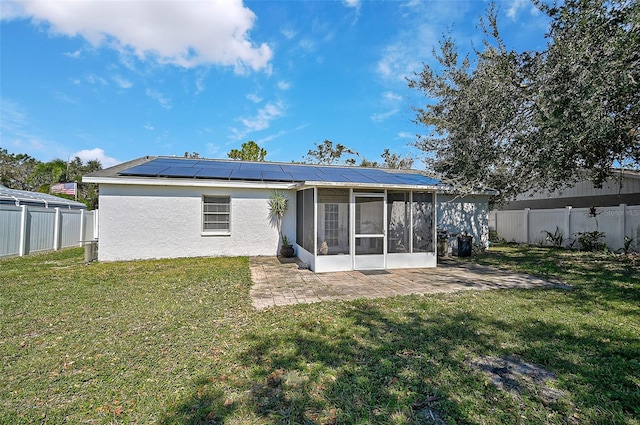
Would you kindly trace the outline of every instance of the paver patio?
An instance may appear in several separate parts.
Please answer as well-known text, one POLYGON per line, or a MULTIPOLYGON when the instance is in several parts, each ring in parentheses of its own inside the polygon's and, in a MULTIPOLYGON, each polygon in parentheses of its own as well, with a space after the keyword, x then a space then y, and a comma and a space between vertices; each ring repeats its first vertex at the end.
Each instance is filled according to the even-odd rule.
POLYGON ((556 286, 567 287, 562 282, 547 280, 533 276, 500 270, 496 268, 463 262, 453 259, 444 260, 435 268, 382 270, 321 273, 317 274, 307 269, 300 269, 296 262, 281 262, 277 257, 250 257, 250 265, 253 283, 250 293, 253 305, 257 310, 273 306, 307 303, 341 299, 346 300, 361 298, 380 298, 400 295, 421 294, 467 290, 479 290, 517 288, 532 288, 556 286))

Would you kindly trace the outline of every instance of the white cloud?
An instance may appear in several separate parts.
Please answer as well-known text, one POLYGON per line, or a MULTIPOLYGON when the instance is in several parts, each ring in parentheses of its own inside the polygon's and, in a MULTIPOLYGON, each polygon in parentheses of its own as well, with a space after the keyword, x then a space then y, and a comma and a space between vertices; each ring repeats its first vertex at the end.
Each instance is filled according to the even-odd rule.
POLYGON ((380 113, 376 113, 371 116, 371 120, 375 122, 381 122, 389 118, 394 115, 396 115, 399 111, 399 109, 393 109, 386 112, 380 113))
POLYGON ((152 99, 158 101, 160 105, 164 108, 168 110, 172 108, 170 101, 171 100, 158 91, 154 89, 151 89, 147 88, 145 92, 146 95, 152 99))
POLYGON ((285 38, 289 40, 293 39, 297 34, 298 33, 294 30, 289 28, 285 28, 281 30, 281 32, 285 38))
MULTIPOLYGON (((432 49, 437 47, 441 37, 442 22, 456 22, 464 17, 465 7, 464 2, 422 2, 400 3, 400 8, 405 9, 407 13, 403 15, 403 21, 399 31, 395 36, 391 38, 389 43, 381 49, 382 54, 375 67, 377 75, 383 79, 406 86, 406 77, 412 78, 415 73, 423 69, 423 63, 433 60, 432 49)), ((454 38, 458 35, 453 33, 454 38)))
POLYGON ((106 155, 103 149, 99 148, 95 148, 88 150, 81 150, 71 154, 71 158, 79 157, 84 163, 90 160, 98 160, 102 164, 103 168, 107 168, 118 164, 123 161, 110 157, 106 155))
POLYGON ((133 87, 133 83, 119 75, 116 75, 112 77, 113 81, 121 88, 124 89, 128 89, 132 87, 133 87))
POLYGON ((291 85, 291 83, 283 80, 279 80, 277 84, 278 89, 285 91, 290 89, 291 85))
POLYGON ((96 84, 107 85, 107 80, 101 77, 92 74, 90 75, 89 75, 85 78, 87 82, 88 82, 91 84, 96 84))
POLYGON ((411 139, 415 138, 415 135, 411 133, 405 132, 399 132, 397 136, 399 138, 407 139, 411 139))
POLYGON ((388 101, 397 102, 402 100, 403 99, 402 96, 396 93, 389 91, 382 93, 383 99, 384 99, 388 101))
POLYGON ((256 115, 251 117, 238 119, 244 127, 241 129, 232 128, 231 130, 233 134, 232 139, 239 140, 244 138, 247 134, 269 128, 272 121, 283 116, 285 108, 281 102, 271 103, 272 102, 266 104, 263 108, 259 109, 256 115))
POLYGON ((359 8, 360 6, 360 0, 343 0, 343 3, 348 7, 355 8, 359 8))
POLYGON ((188 68, 209 64, 234 67, 237 73, 262 70, 269 72, 272 49, 265 43, 257 44, 252 41, 249 34, 255 23, 256 15, 239 0, 175 1, 101 1, 97 0, 79 1, 58 0, 28 1, 2 1, 2 20, 21 17, 31 18, 35 23, 48 25, 51 33, 70 37, 81 36, 95 47, 106 46, 122 52, 131 52, 142 60, 152 58, 160 62, 188 68))
POLYGON ((149 124, 146 124, 142 127, 145 128, 147 130, 151 131, 155 130, 155 127, 153 125, 149 124))
POLYGON ((525 8, 526 5, 529 4, 529 0, 513 0, 508 10, 507 11, 507 16, 513 20, 515 20, 518 13, 521 9, 525 8))
POLYGON ((77 50, 73 52, 65 52, 64 55, 73 58, 79 58, 81 55, 81 50, 77 50))
POLYGON ((249 93, 251 94, 247 94, 246 97, 247 99, 254 103, 259 103, 263 101, 263 98, 259 97, 258 95, 254 93, 249 93))

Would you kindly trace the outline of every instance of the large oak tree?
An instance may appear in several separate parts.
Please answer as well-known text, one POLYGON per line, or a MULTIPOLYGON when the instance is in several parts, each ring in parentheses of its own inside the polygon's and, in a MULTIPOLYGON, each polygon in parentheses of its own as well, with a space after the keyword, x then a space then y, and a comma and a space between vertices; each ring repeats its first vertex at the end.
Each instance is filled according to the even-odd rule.
POLYGON ((487 40, 473 56, 460 57, 454 41, 445 35, 436 54, 438 67, 425 65, 423 70, 409 81, 409 86, 422 91, 429 100, 425 106, 416 108, 418 122, 426 125, 430 132, 418 138, 415 145, 426 152, 428 166, 447 180, 467 189, 492 188, 500 190, 499 203, 527 190, 553 189, 586 176, 598 185, 612 175, 612 165, 636 167, 640 164, 640 9, 634 0, 571 0, 551 5, 535 0, 535 5, 551 18, 545 51, 517 52, 508 48, 500 36, 493 6, 481 22, 487 40))

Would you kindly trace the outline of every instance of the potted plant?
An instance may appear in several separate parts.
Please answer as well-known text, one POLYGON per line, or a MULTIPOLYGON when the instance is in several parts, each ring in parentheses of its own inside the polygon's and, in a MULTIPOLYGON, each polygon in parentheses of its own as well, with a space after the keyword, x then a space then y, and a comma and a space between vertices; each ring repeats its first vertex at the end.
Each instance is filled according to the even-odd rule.
POLYGON ((278 233, 282 241, 282 245, 279 253, 284 257, 292 257, 295 253, 295 252, 291 243, 287 236, 282 234, 282 219, 288 208, 288 200, 285 195, 275 190, 268 202, 269 208, 269 214, 276 222, 278 233))
POLYGON ((295 255, 295 251, 290 241, 286 235, 282 235, 282 244, 280 249, 280 253, 282 257, 289 258, 294 256, 295 255))

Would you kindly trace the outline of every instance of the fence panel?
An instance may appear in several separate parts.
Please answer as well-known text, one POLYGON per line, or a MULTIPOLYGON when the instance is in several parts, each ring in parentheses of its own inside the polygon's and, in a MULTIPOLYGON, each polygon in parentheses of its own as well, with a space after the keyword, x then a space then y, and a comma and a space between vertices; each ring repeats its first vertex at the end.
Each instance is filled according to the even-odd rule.
POLYGON ((554 232, 557 226, 563 233, 567 244, 576 239, 580 233, 598 231, 604 233, 604 241, 611 250, 618 250, 624 247, 625 236, 633 238, 632 248, 640 251, 640 206, 621 206, 597 208, 595 217, 589 208, 570 208, 537 210, 497 211, 489 213, 495 218, 495 228, 499 236, 510 242, 537 244, 544 243, 545 231, 554 232))
POLYGON ((522 224, 523 223, 524 211, 497 211, 496 216, 496 230, 499 236, 510 242, 512 241, 517 242, 526 242, 526 237, 524 234, 524 228, 522 224))
POLYGON ((546 239, 546 231, 554 234, 557 228, 567 239, 569 231, 566 228, 566 217, 567 215, 566 210, 555 209, 557 210, 529 210, 529 224, 528 228, 529 232, 528 242, 532 244, 544 244, 546 239))
POLYGON ((22 209, 20 207, 9 205, 0 205, 0 257, 16 256, 20 254, 20 242, 21 220, 22 209))
POLYGON ((81 241, 97 239, 97 211, 74 210, 50 208, 7 205, 0 205, 0 258, 21 255, 60 248, 79 246, 81 241), (24 212, 24 240, 21 240, 23 210, 24 212))
POLYGON ((31 207, 28 210, 29 232, 28 247, 27 251, 32 253, 54 249, 54 237, 55 215, 55 209, 31 207))
POLYGON ((81 238, 80 232, 82 216, 82 212, 79 210, 61 210, 61 247, 63 248, 75 246, 78 246, 81 238))

